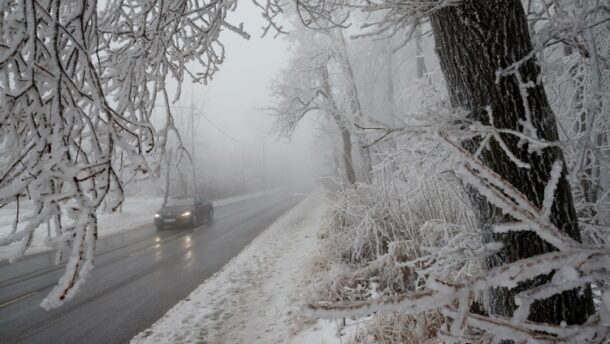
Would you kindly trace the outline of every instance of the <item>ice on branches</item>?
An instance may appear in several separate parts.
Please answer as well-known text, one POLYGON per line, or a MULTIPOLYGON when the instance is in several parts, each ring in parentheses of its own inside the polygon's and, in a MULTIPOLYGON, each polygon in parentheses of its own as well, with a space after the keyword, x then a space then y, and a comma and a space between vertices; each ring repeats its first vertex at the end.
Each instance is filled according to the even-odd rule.
MULTIPOLYGON (((447 133, 441 132, 439 137, 460 156, 462 169, 460 174, 465 182, 471 185, 491 203, 518 221, 494 227, 497 232, 531 230, 560 250, 535 256, 499 266, 474 276, 452 281, 440 277, 437 270, 417 270, 425 260, 415 259, 399 266, 409 266, 419 273, 426 273, 426 279, 422 288, 411 292, 388 296, 380 299, 345 303, 313 303, 306 306, 306 311, 316 317, 328 318, 359 317, 375 313, 387 314, 395 312, 413 314, 440 309, 450 320, 448 329, 439 335, 450 342, 464 340, 477 342, 492 338, 496 340, 509 339, 519 339, 534 342, 575 342, 588 341, 602 343, 610 329, 595 316, 586 324, 581 327, 532 323, 527 321, 530 305, 534 302, 566 291, 584 287, 589 283, 610 278, 610 250, 603 248, 592 248, 577 242, 562 232, 550 222, 548 213, 553 204, 555 191, 563 169, 563 164, 560 160, 553 164, 547 184, 542 209, 538 208, 514 187, 484 165, 459 145, 453 142, 447 133), (470 307, 474 296, 493 288, 503 287, 511 289, 538 276, 554 273, 552 280, 514 296, 518 307, 511 319, 495 316, 485 316, 471 312, 470 307)), ((421 228, 419 232, 430 233, 429 229, 421 228)), ((602 308, 601 313, 606 315, 607 309, 602 308)))
POLYGON ((480 329, 492 329, 496 339, 515 339, 513 331, 534 334, 536 330, 551 333, 556 341, 572 342, 577 338, 583 340, 582 333, 588 334, 587 340, 596 341, 602 333, 607 333, 608 329, 596 322, 581 328, 582 332, 564 331, 558 326, 537 324, 535 330, 530 329, 533 325, 509 320, 497 325, 498 318, 494 317, 485 317, 469 312, 472 293, 482 292, 491 287, 505 287, 512 288, 523 282, 542 274, 549 273, 555 270, 561 271, 569 267, 576 273, 566 276, 572 283, 550 283, 544 286, 548 292, 537 296, 543 297, 584 285, 592 280, 588 276, 608 278, 609 273, 607 267, 610 262, 610 253, 606 250, 581 250, 583 251, 554 252, 525 259, 509 264, 500 266, 476 277, 467 279, 462 283, 451 283, 432 277, 428 280, 424 290, 370 301, 355 302, 348 304, 328 304, 322 303, 307 305, 306 310, 316 317, 327 318, 358 317, 376 313, 385 313, 398 312, 412 314, 440 308, 450 310, 446 313, 455 319, 462 318, 464 322, 457 322, 458 326, 452 326, 452 335, 458 337, 462 335, 467 324, 480 329), (453 307, 457 301, 461 312, 456 312, 453 307), (504 326, 510 325, 511 331, 502 330, 504 326))
MULTIPOLYGON (((230 24, 226 17, 235 7, 235 1, 211 1, 183 0, 159 2, 154 0, 136 1, 109 0, 101 3, 87 0, 49 1, 43 0, 1 1, 0 11, 0 207, 26 198, 34 202, 31 214, 16 213, 12 233, 0 239, 0 244, 14 247, 12 260, 23 256, 35 231, 46 223, 50 236, 45 242, 57 250, 56 262, 65 259, 64 254, 68 252, 66 269, 57 286, 43 303, 44 308, 56 307, 72 297, 93 267, 93 254, 97 237, 97 211, 103 203, 111 212, 119 209, 123 201, 123 185, 137 176, 157 176, 170 132, 180 137, 175 129, 169 104, 180 96, 180 89, 168 91, 165 84, 171 77, 181 83, 188 77, 196 82, 208 82, 224 60, 224 47, 218 40, 221 30, 227 29, 248 38, 242 27, 230 24), (164 120, 152 122, 153 109, 161 103, 167 110, 164 120)), ((271 23, 280 9, 274 1, 262 7, 271 23)))
MULTIPOLYGON (((355 8, 365 11, 368 32, 352 35, 358 38, 401 32, 410 38, 414 28, 431 15, 437 51, 450 93, 452 106, 419 109, 416 115, 402 113, 401 124, 372 121, 360 127, 378 135, 372 145, 392 144, 410 159, 401 159, 380 147, 380 155, 388 160, 377 164, 374 183, 348 195, 346 191, 340 193, 342 221, 336 226, 347 243, 349 255, 342 251, 339 265, 357 270, 349 278, 370 267, 405 268, 414 276, 412 289, 375 299, 362 292, 360 299, 333 297, 311 301, 305 309, 314 316, 333 318, 358 317, 370 314, 419 314, 442 313, 446 322, 438 326, 438 338, 447 343, 479 342, 496 343, 506 340, 531 343, 582 342, 606 343, 609 337, 609 302, 607 281, 610 276, 608 241, 609 208, 608 149, 609 51, 608 26, 610 13, 605 1, 569 1, 490 2, 468 1, 458 2, 410 1, 402 3, 368 2, 355 8), (441 170, 448 176, 454 172, 471 193, 472 206, 481 216, 479 239, 487 245, 474 245, 463 226, 430 219, 424 223, 400 222, 403 227, 392 227, 399 232, 409 227, 410 238, 394 240, 383 226, 391 221, 379 208, 402 209, 391 202, 404 199, 396 194, 396 188, 405 192, 403 181, 386 180, 380 174, 388 165, 407 182, 423 180, 424 176, 441 170), (461 268, 469 257, 465 252, 478 254, 490 270, 461 275, 447 273, 461 268), (438 227, 448 233, 449 240, 431 246, 423 237, 433 234, 438 227), (496 24, 509 25, 511 20, 519 21, 518 35, 502 31, 496 24), (401 166, 416 170, 424 165, 417 175, 402 173, 401 166), (408 259, 396 260, 394 252, 400 247, 408 259), (441 148, 428 150, 417 144, 426 141, 428 148, 440 143, 441 148), (473 29, 466 35, 453 33, 456 28, 473 29), (569 309, 575 300, 582 306, 578 312, 569 309), (490 13, 507 8, 505 16, 490 13), (502 243, 488 242, 499 237, 502 243), (525 42, 521 50, 512 49, 525 42), (355 265, 352 256, 361 259, 355 265)), ((418 205, 404 209, 407 218, 418 217, 418 205)), ((444 104, 438 94, 428 102, 444 104)), ((418 97, 403 91, 412 100, 418 97)), ((370 280, 380 276, 368 274, 370 280)))

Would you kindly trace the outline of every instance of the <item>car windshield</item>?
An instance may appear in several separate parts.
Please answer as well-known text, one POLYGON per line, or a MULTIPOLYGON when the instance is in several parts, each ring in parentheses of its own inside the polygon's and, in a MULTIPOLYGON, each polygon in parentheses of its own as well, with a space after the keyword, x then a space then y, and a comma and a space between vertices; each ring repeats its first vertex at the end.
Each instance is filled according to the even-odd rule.
POLYGON ((191 197, 182 197, 180 198, 172 198, 167 201, 166 205, 169 206, 182 206, 193 205, 195 200, 191 197))

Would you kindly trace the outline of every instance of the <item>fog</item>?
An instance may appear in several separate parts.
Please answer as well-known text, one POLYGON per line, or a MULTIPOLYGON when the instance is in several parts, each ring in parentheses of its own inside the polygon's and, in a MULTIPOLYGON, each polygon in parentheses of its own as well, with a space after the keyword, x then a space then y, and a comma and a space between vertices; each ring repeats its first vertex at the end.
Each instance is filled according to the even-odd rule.
MULTIPOLYGON (((184 107, 193 106, 203 112, 203 116, 195 112, 193 117, 197 183, 198 189, 218 196, 288 186, 298 189, 311 188, 315 183, 319 169, 319 162, 323 157, 321 145, 316 145, 312 121, 305 120, 290 140, 279 138, 271 131, 273 119, 265 108, 272 106, 274 101, 269 92, 270 81, 286 66, 290 54, 288 41, 285 36, 274 38, 272 33, 265 37, 261 37, 264 20, 252 3, 246 2, 239 6, 237 11, 228 14, 228 21, 234 25, 244 22, 244 28, 252 37, 248 40, 229 30, 222 32, 220 40, 225 47, 226 60, 208 85, 193 83, 188 78, 182 85, 182 95, 176 107, 172 110, 185 147, 191 152, 192 146, 190 110, 184 107)), ((181 165, 182 172, 191 186, 191 164, 186 158, 181 165)), ((180 187, 172 185, 170 193, 180 193, 180 187)))

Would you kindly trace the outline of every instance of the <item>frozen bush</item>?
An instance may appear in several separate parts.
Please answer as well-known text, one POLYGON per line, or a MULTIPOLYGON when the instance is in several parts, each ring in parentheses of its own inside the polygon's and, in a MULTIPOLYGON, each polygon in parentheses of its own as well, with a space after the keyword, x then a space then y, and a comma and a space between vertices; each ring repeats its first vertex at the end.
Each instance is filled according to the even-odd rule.
MULTIPOLYGON (((480 258, 484 250, 474 226, 472 216, 464 199, 460 186, 442 174, 436 174, 421 179, 407 178, 401 173, 386 172, 379 174, 370 185, 359 184, 355 187, 339 190, 334 196, 335 200, 328 226, 320 236, 322 244, 310 273, 311 277, 305 296, 307 303, 332 302, 348 303, 377 299, 381 297, 394 296, 421 288, 430 275, 442 276, 448 280, 457 280, 480 271, 480 258)), ((417 316, 398 315, 386 316, 375 316, 362 332, 355 337, 355 342, 364 342, 370 337, 381 343, 403 342, 401 338, 411 338, 413 343, 425 343, 433 338, 443 321, 437 313, 432 312, 417 316), (416 326, 419 318, 428 318, 425 331, 416 326), (419 331, 417 337, 411 334, 419 331)))

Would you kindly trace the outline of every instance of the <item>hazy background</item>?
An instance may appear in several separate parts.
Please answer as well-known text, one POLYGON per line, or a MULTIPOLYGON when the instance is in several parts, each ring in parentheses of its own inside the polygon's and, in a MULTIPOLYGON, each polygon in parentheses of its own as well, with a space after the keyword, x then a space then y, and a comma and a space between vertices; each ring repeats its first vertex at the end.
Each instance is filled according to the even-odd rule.
MULTIPOLYGON (((270 82, 287 64, 290 54, 288 41, 284 35, 274 38, 273 32, 262 38, 262 28, 265 23, 259 11, 251 2, 246 1, 239 4, 237 11, 228 14, 228 22, 237 26, 243 21, 244 28, 252 37, 248 40, 227 29, 221 35, 220 40, 225 46, 226 60, 208 85, 195 84, 187 79, 182 86, 182 96, 177 106, 193 105, 204 112, 206 118, 194 114, 195 152, 198 189, 215 197, 286 186, 294 186, 301 189, 311 187, 319 170, 319 162, 323 157, 321 145, 316 145, 311 121, 305 120, 291 140, 279 139, 271 131, 273 119, 265 108, 274 104, 269 90, 270 82)), ((185 146, 191 151, 191 119, 189 109, 173 108, 173 113, 185 146)), ((189 161, 185 160, 181 166, 183 177, 191 186, 192 172, 189 161)), ((179 187, 173 185, 171 193, 180 193, 179 187)))

